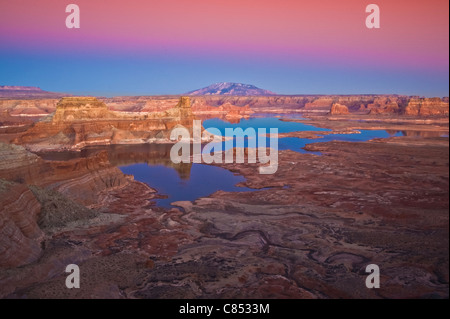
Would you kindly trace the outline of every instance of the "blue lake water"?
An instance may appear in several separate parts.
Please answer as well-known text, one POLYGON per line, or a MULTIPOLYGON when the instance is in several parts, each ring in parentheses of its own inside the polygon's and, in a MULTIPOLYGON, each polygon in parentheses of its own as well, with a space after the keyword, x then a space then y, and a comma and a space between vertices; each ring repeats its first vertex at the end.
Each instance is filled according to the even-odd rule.
MULTIPOLYGON (((152 151, 152 161, 144 160, 139 160, 135 163, 118 166, 123 173, 133 175, 136 180, 143 182, 158 190, 159 194, 168 195, 167 199, 156 199, 157 205, 167 208, 171 207, 170 203, 183 200, 193 201, 198 198, 207 196, 219 190, 230 191, 255 191, 248 188, 235 186, 236 184, 245 180, 242 176, 238 176, 223 168, 202 164, 181 164, 177 166, 169 163, 167 158, 170 150, 161 151, 162 164, 154 159, 157 153, 152 151)), ((308 124, 282 121, 278 118, 272 117, 256 117, 258 118, 243 119, 237 125, 218 119, 210 119, 203 121, 203 126, 207 129, 213 127, 218 129, 225 136, 225 128, 235 128, 239 127, 244 130, 251 127, 257 131, 258 128, 266 128, 269 134, 269 128, 278 128, 278 133, 286 133, 298 131, 313 131, 319 133, 332 130, 316 127, 308 124)), ((307 143, 324 142, 336 140, 355 142, 367 141, 374 138, 386 138, 392 136, 402 136, 400 132, 390 134, 384 130, 361 130, 361 134, 335 134, 325 135, 321 138, 311 139, 288 137, 278 139, 278 150, 291 150, 302 153, 307 153, 303 148, 307 143)), ((267 146, 271 145, 270 139, 266 139, 267 146)), ((137 152, 130 148, 129 153, 137 152)), ((138 146, 142 149, 148 146, 138 146)))
POLYGON ((161 165, 149 165, 145 163, 141 163, 120 167, 123 173, 133 175, 136 180, 143 182, 154 188, 156 188, 160 194, 169 196, 168 198, 160 199, 155 199, 158 205, 166 208, 171 207, 170 202, 187 200, 191 201, 201 197, 207 196, 219 190, 228 191, 255 191, 253 189, 235 186, 237 183, 245 181, 244 177, 236 175, 229 171, 219 167, 203 164, 192 164, 189 175, 183 178, 174 168, 161 165))
POLYGON ((242 119, 236 124, 232 124, 226 121, 219 119, 210 119, 203 121, 203 127, 206 129, 213 127, 217 128, 221 131, 222 135, 225 135, 225 128, 235 128, 239 127, 244 130, 248 128, 253 128, 256 130, 259 128, 265 128, 268 133, 269 128, 278 128, 278 133, 288 133, 298 131, 332 131, 329 129, 319 128, 312 125, 302 123, 283 121, 278 118, 272 117, 257 117, 259 118, 242 119))
MULTIPOLYGON (((339 134, 321 135, 320 132, 328 132, 333 130, 316 127, 312 125, 302 123, 282 121, 278 118, 272 117, 268 118, 256 118, 244 119, 236 124, 231 124, 220 119, 209 119, 204 121, 203 125, 206 130, 209 128, 218 128, 223 136, 227 136, 225 131, 227 127, 233 129, 239 127, 243 129, 252 128, 257 132, 258 128, 265 128, 268 135, 270 128, 278 128, 278 133, 287 133, 299 131, 312 131, 323 137, 315 139, 311 139, 292 137, 284 137, 278 139, 278 150, 291 150, 302 153, 313 153, 302 149, 305 145, 318 142, 339 141, 362 142, 377 138, 387 138, 393 136, 402 136, 401 131, 394 134, 390 134, 385 130, 360 130, 361 133, 349 134, 339 134)), ((266 137, 266 146, 274 145, 272 139, 266 137)), ((226 143, 222 142, 222 150, 227 150, 226 143)), ((245 139, 244 146, 248 147, 248 139, 245 139)), ((236 146, 236 138, 233 145, 236 146)), ((312 154, 320 155, 318 152, 312 154)))

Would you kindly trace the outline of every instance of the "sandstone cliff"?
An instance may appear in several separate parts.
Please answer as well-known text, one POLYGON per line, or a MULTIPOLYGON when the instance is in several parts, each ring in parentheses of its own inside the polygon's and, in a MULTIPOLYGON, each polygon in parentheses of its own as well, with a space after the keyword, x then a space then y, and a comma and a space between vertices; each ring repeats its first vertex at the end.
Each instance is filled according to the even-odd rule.
POLYGON ((349 111, 347 106, 340 104, 336 103, 332 105, 331 109, 330 114, 335 115, 344 115, 349 114, 349 111))
POLYGON ((41 243, 46 238, 41 228, 47 230, 63 226, 69 222, 92 218, 98 215, 84 206, 100 206, 103 192, 108 192, 129 186, 134 178, 125 175, 116 167, 109 162, 106 152, 97 153, 85 158, 76 158, 64 161, 46 161, 34 154, 28 152, 21 146, 0 143, 0 268, 12 268, 25 265, 33 262, 40 258, 42 250, 41 243))
POLYGON ((42 179, 42 176, 48 174, 50 169, 40 157, 25 150, 22 146, 3 143, 0 142, 0 177, 8 180, 20 183, 28 182, 29 183, 33 183, 42 179))
POLYGON ((62 98, 56 108, 55 113, 36 123, 29 129, 13 140, 14 143, 24 145, 31 150, 76 149, 81 149, 89 145, 128 144, 135 144, 157 142, 169 142, 170 132, 176 125, 182 125, 191 130, 194 117, 191 107, 189 98, 181 98, 177 105, 162 112, 144 113, 136 113, 116 112, 108 110, 106 104, 92 97, 62 98))
POLYGON ((393 97, 377 97, 373 102, 373 103, 368 104, 366 108, 369 110, 370 114, 380 114, 384 113, 393 114, 400 113, 401 109, 400 110, 400 105, 402 105, 402 103, 399 98, 393 97))
POLYGON ((449 103, 444 101, 439 98, 411 98, 407 106, 404 113, 407 115, 420 115, 424 116, 433 115, 449 115, 449 103))
POLYGON ((224 115, 225 117, 232 118, 240 118, 248 116, 253 113, 254 113, 251 109, 249 105, 247 104, 243 106, 237 106, 227 101, 219 105, 215 106, 208 103, 207 99, 200 97, 196 97, 198 98, 193 98, 193 104, 192 106, 194 114, 199 115, 207 115, 220 116, 224 115))
MULTIPOLYGON (((448 98, 427 98, 411 97, 400 95, 331 95, 266 96, 194 96, 190 98, 192 115, 224 117, 228 115, 231 120, 246 117, 255 112, 267 113, 302 112, 330 112, 332 105, 336 103, 347 106, 349 113, 378 115, 377 114, 413 115, 417 116, 448 115, 448 98)), ((120 119, 133 117, 150 119, 161 118, 168 115, 164 113, 176 108, 180 98, 175 96, 138 96, 136 97, 124 97, 104 98, 97 101, 81 98, 65 98, 59 101, 55 99, 13 100, 0 100, 0 127, 18 124, 30 124, 38 118, 55 112, 57 103, 59 106, 54 118, 60 121, 70 121, 78 119, 88 120, 92 117, 97 115, 103 118, 111 118, 120 119), (89 105, 96 110, 92 116, 77 109, 77 105, 85 105, 88 109, 89 105), (106 110, 102 103, 106 104, 106 110), (64 110, 60 107, 65 105, 64 110)))
POLYGON ((3 100, 0 100, 0 110, 7 110, 10 114, 12 116, 24 117, 43 116, 55 111, 57 103, 60 100, 56 99, 7 99, 3 100))
POLYGON ((109 162, 107 153, 103 151, 88 157, 64 161, 52 161, 48 163, 52 173, 41 181, 38 185, 45 187, 48 189, 55 190, 81 204, 88 206, 97 204, 99 192, 100 193, 106 190, 111 190, 126 186, 131 178, 123 174, 118 167, 116 167, 109 162))
POLYGON ((102 119, 116 118, 116 113, 110 112, 105 104, 94 97, 65 97, 60 100, 56 106, 56 111, 52 118, 52 122, 55 123, 79 121, 102 119))
MULTIPOLYGON (((163 112, 172 109, 177 106, 181 99, 178 98, 158 96, 153 96, 151 97, 117 97, 109 99, 103 99, 110 109, 115 111, 130 112, 137 112, 148 113, 163 112)), ((230 114, 234 117, 244 117, 253 113, 249 105, 233 105, 228 97, 226 100, 222 101, 217 97, 190 97, 192 114, 197 115, 215 115, 220 116, 230 114)))
POLYGON ((6 99, 4 100, 0 99, 0 129, 5 128, 9 128, 12 126, 22 126, 26 124, 31 124, 39 119, 55 111, 58 99, 6 99))
POLYGON ((27 186, 22 184, 18 184, 1 179, 0 180, 0 268, 18 267, 34 261, 41 255, 41 248, 40 244, 43 239, 44 235, 37 223, 37 217, 41 207, 39 203, 27 186))
POLYGON ((331 107, 334 101, 334 99, 330 97, 321 97, 305 104, 305 109, 325 109, 329 110, 331 107))
POLYGON ((101 152, 97 152, 87 157, 75 158, 70 160, 60 161, 53 160, 49 161, 44 160, 40 157, 25 150, 22 146, 0 143, 0 179, 2 179, 22 184, 35 185, 57 191, 83 205, 92 205, 97 203, 98 193, 104 191, 122 187, 128 184, 130 178, 126 176, 116 167, 109 162, 108 155, 105 151, 101 152))

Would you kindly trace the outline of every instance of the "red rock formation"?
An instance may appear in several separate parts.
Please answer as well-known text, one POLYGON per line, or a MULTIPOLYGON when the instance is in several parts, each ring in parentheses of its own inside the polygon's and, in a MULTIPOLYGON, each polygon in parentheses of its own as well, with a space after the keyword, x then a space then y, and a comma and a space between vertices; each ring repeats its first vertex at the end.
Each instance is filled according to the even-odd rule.
POLYGON ((58 99, 34 99, 30 100, 26 99, 21 100, 15 99, 9 99, 5 100, 0 100, 0 110, 7 111, 12 116, 27 118, 28 117, 36 117, 43 116, 55 111, 58 99))
MULTIPOLYGON (((434 115, 443 115, 448 114, 448 99, 425 99, 396 95, 354 95, 342 96, 338 95, 320 96, 316 95, 294 96, 199 96, 191 97, 193 114, 201 116, 215 116, 222 117, 228 113, 232 114, 233 118, 244 117, 254 112, 275 113, 306 111, 329 111, 334 103, 346 105, 351 113, 389 114, 434 115), (406 112, 409 99, 411 104, 406 112), (421 113, 417 110, 422 108, 421 113)), ((161 114, 176 107, 180 97, 168 96, 139 96, 135 97, 119 97, 99 99, 107 105, 108 110, 120 112, 118 118, 134 116, 152 118, 154 114, 161 114)), ((57 99, 37 99, 35 100, 0 100, 0 121, 7 124, 14 123, 29 123, 56 110, 57 99)), ((65 99, 67 104, 71 99, 65 99)))
POLYGON ((162 112, 167 110, 176 106, 179 100, 178 97, 163 96, 141 97, 132 97, 126 96, 124 97, 115 97, 113 98, 101 99, 108 107, 111 111, 132 112, 162 112))
POLYGON ((88 145, 129 144, 134 144, 163 141, 169 142, 170 132, 177 125, 182 125, 188 128, 192 128, 193 117, 189 98, 181 98, 177 105, 163 112, 145 113, 126 113, 109 111, 104 103, 90 97, 77 97, 75 98, 64 98, 58 103, 55 115, 38 122, 20 136, 14 140, 14 143, 27 145, 29 149, 37 150, 50 149, 81 149, 88 145))
POLYGON ((109 111, 105 103, 99 101, 94 97, 85 97, 81 98, 77 97, 68 97, 60 100, 61 101, 57 104, 56 111, 52 118, 52 122, 54 123, 79 121, 96 119, 113 118, 117 117, 115 113, 109 111))
POLYGON ((92 205, 97 203, 98 193, 108 190, 122 187, 128 184, 130 178, 126 176, 116 167, 109 162, 108 155, 105 151, 97 153, 85 158, 80 158, 64 161, 45 161, 36 155, 25 150, 22 146, 0 143, 0 179, 4 179, 9 181, 29 184, 56 190, 79 203, 86 205, 92 205))
POLYGON ((49 163, 52 173, 48 177, 43 177, 39 185, 55 190, 81 204, 86 205, 93 205, 97 203, 99 193, 108 190, 110 191, 127 185, 130 179, 132 179, 123 174, 120 169, 114 166, 109 162, 107 153, 104 151, 92 156, 85 158, 75 159, 67 161, 53 161, 49 163))
POLYGON ((406 108, 404 113, 407 115, 419 115, 423 116, 434 115, 449 115, 449 103, 441 100, 440 98, 411 98, 406 108))
POLYGON ((336 103, 332 105, 331 109, 330 114, 335 115, 344 115, 349 114, 348 106, 336 103))
POLYGON ((311 102, 309 102, 305 104, 305 109, 330 109, 333 103, 333 98, 329 97, 321 97, 311 102))
POLYGON ((374 102, 367 105, 367 109, 370 110, 370 114, 392 114, 399 113, 400 109, 398 102, 398 99, 394 97, 378 97, 376 98, 375 98, 374 102))
POLYGON ((24 265, 34 261, 41 255, 41 248, 40 244, 44 236, 37 224, 37 216, 41 207, 39 203, 27 186, 22 184, 11 183, 4 180, 0 180, 0 267, 16 267, 24 265))
POLYGON ((22 146, 0 143, 0 178, 2 178, 20 183, 26 182, 29 183, 34 183, 42 179, 42 176, 49 173, 49 168, 40 157, 25 150, 22 146))
POLYGON ((206 99, 200 98, 195 98, 192 107, 194 114, 199 115, 217 115, 219 116, 224 115, 231 118, 241 118, 249 115, 253 113, 249 106, 250 105, 238 106, 234 105, 229 102, 226 102, 217 106, 209 105, 206 99))

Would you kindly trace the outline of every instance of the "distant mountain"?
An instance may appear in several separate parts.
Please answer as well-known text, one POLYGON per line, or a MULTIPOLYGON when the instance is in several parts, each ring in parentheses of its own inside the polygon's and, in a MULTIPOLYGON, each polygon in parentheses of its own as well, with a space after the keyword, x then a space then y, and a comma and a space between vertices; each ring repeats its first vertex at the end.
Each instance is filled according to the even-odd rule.
POLYGON ((196 90, 185 93, 187 95, 218 95, 241 96, 262 96, 275 95, 277 94, 267 90, 261 89, 253 85, 238 83, 224 82, 216 83, 201 89, 196 90))
POLYGON ((73 96, 69 94, 51 92, 45 91, 38 87, 20 86, 5 86, 7 85, 1 86, 0 84, 0 98, 58 98, 66 96, 73 96))

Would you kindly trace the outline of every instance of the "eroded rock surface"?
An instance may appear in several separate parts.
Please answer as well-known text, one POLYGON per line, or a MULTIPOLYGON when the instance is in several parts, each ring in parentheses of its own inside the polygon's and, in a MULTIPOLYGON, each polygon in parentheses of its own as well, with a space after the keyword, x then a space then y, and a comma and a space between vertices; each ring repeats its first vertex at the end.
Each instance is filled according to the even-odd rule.
POLYGON ((41 241, 43 240, 44 234, 38 226, 37 221, 41 206, 27 186, 0 179, 0 269, 4 267, 18 267, 35 261, 40 257, 41 251, 41 241))
POLYGON ((337 103, 336 103, 332 105, 331 109, 330 114, 335 115, 344 115, 349 114, 349 111, 347 106, 337 103))
POLYGON ((57 106, 54 114, 36 123, 30 128, 13 140, 14 143, 24 145, 32 151, 45 150, 81 149, 89 145, 132 144, 155 142, 170 142, 170 132, 175 126, 180 125, 192 130, 192 122, 194 118, 191 110, 189 97, 181 98, 176 106, 162 112, 145 114, 135 113, 121 113, 110 111, 104 103, 90 97, 72 97, 61 99, 57 106))
MULTIPOLYGON (((14 298, 307 298, 449 298, 448 251, 449 226, 448 213, 448 137, 441 137, 448 129, 448 121, 410 118, 408 123, 398 118, 387 121, 349 121, 335 115, 324 118, 315 117, 307 122, 342 133, 362 129, 391 129, 425 133, 375 140, 363 143, 335 142, 309 144, 306 149, 323 155, 303 154, 291 151, 279 151, 278 171, 272 175, 259 175, 258 164, 219 164, 247 179, 240 185, 255 188, 254 192, 217 192, 208 197, 175 203, 179 208, 165 209, 155 206, 153 200, 159 196, 157 191, 122 174, 115 165, 144 161, 157 150, 146 147, 133 154, 116 145, 110 150, 96 150, 83 157, 50 161, 29 153, 21 146, 3 146, 3 157, 9 161, 0 165, 0 204, 0 235, 2 268, 0 272, 0 296, 14 298), (80 265, 82 288, 69 290, 65 286, 65 266, 71 263, 80 265), (381 289, 367 289, 365 267, 373 262, 381 268, 381 289), (7 229, 13 229, 17 239, 5 241, 7 229), (28 252, 24 255, 12 253, 19 250, 28 252), (26 243, 30 249, 21 249, 26 243)), ((315 133, 296 132, 285 135, 315 138, 315 133)), ((189 176, 190 166, 174 167, 179 173, 189 176)), ((182 113, 188 101, 180 101, 178 113, 182 113)), ((63 121, 72 125, 72 118, 63 121)))

